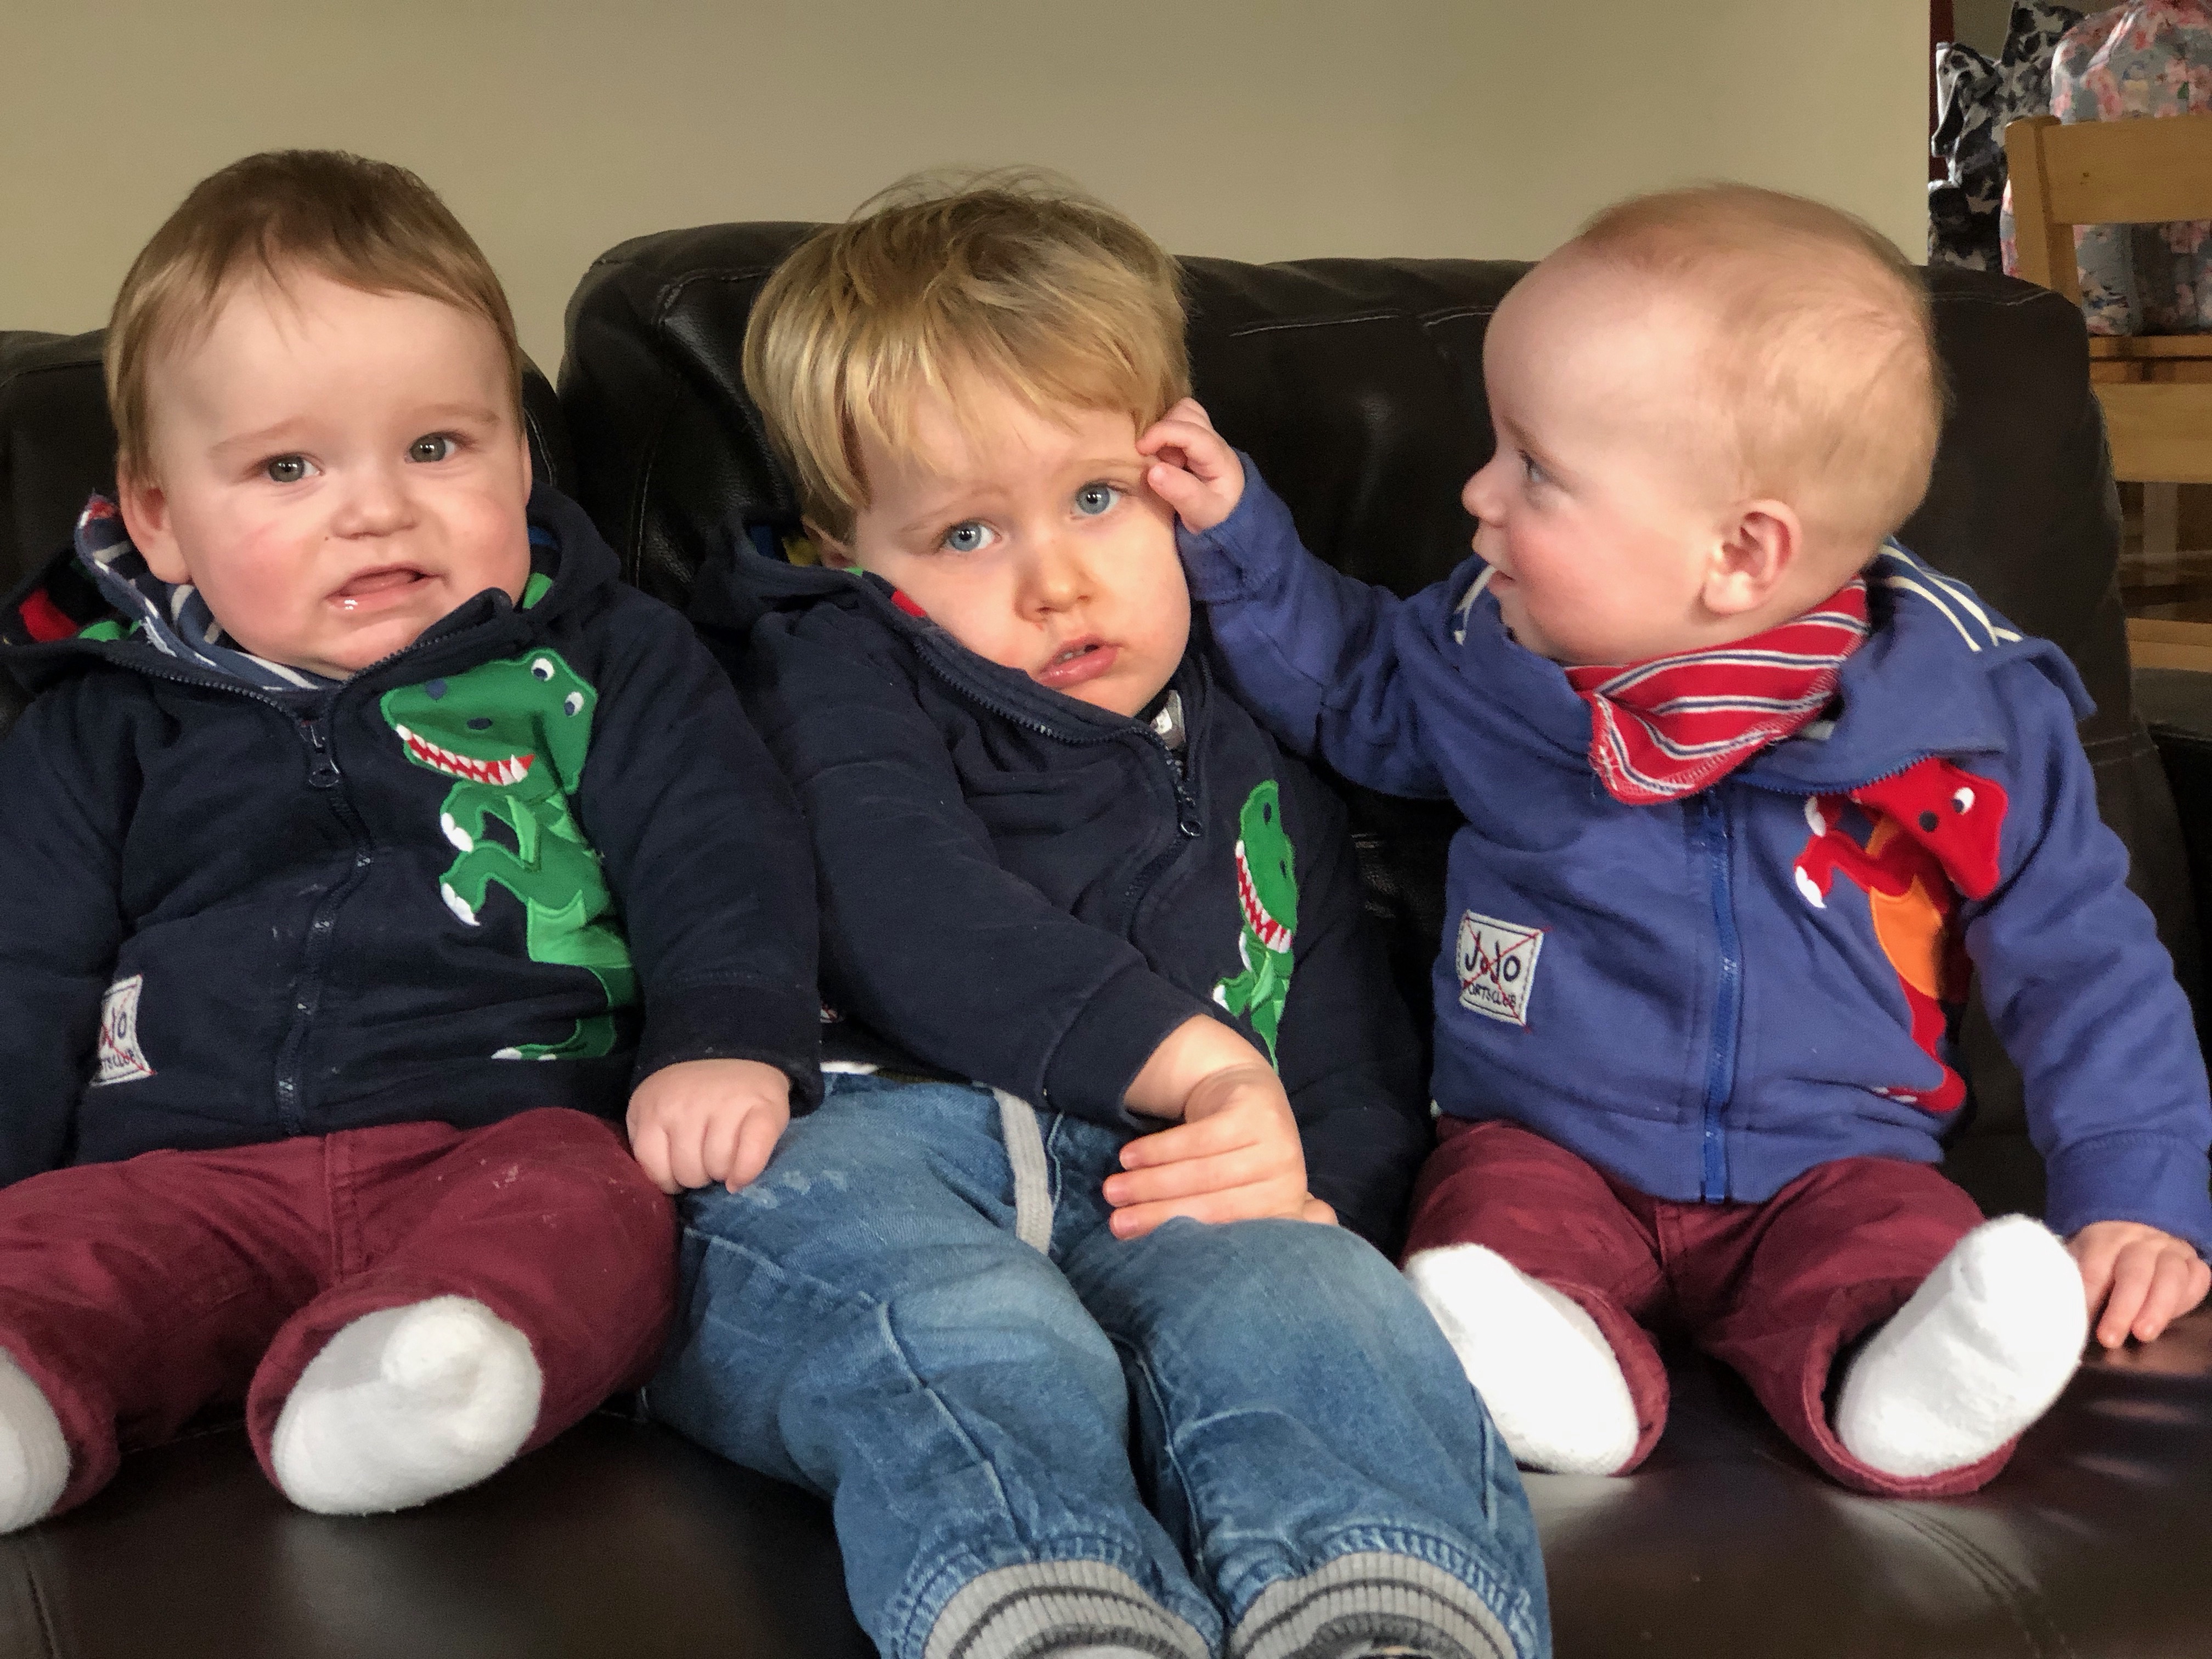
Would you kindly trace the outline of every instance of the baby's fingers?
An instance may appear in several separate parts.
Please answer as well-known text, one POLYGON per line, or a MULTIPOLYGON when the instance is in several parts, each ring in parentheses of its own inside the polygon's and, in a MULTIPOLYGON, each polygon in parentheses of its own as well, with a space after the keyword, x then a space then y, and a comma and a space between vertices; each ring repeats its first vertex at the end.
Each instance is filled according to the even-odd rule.
POLYGON ((774 1151, 786 1120, 783 1115, 770 1111, 756 1111, 747 1116, 739 1128, 732 1164, 726 1173, 726 1187, 734 1193, 760 1176, 774 1151))
POLYGON ((2123 1250, 2114 1261, 2109 1294, 2095 1328, 2096 1340, 2106 1348, 2117 1348, 2125 1343, 2151 1289, 2157 1268, 2157 1255, 2146 1250, 2123 1250))
POLYGON ((1298 1217, 1304 1200, 1287 1183, 1271 1182, 1203 1194, 1191 1197, 1139 1204, 1115 1209, 1109 1218, 1109 1229, 1117 1238, 1130 1239, 1144 1236, 1172 1218, 1184 1217, 1210 1224, 1267 1217, 1298 1217))
POLYGON ((1252 1126, 1239 1114, 1232 1110, 1189 1121, 1132 1140, 1123 1147, 1119 1159, 1125 1170, 1136 1170, 1213 1156, 1255 1143, 1252 1126))
POLYGON ((649 1180, 664 1193, 674 1196, 680 1189, 672 1177, 665 1132, 656 1123, 649 1123, 632 1129, 632 1149, 634 1157, 649 1180))
POLYGON ((1186 1159, 1113 1176, 1103 1183, 1103 1193, 1109 1205, 1118 1208, 1150 1202, 1186 1198, 1237 1188, 1279 1173, 1245 1147, 1212 1156, 1186 1159))
POLYGON ((2142 1306, 2130 1327, 2130 1334, 2144 1343, 2158 1339, 2172 1320, 2194 1308, 2203 1298, 2212 1274, 2199 1257, 2168 1250, 2160 1254, 2155 1272, 2142 1306))
POLYGON ((666 1136, 668 1171, 678 1191, 705 1186, 712 1178, 708 1171, 705 1155, 706 1127, 695 1119, 681 1120, 666 1136))

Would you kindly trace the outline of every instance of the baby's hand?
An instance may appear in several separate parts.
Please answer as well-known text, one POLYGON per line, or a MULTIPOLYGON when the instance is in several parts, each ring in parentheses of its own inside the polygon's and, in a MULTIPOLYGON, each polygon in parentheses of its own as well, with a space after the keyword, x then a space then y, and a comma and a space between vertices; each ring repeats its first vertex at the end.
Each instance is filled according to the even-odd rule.
POLYGON ((732 1193, 758 1177, 789 1119, 789 1082, 782 1071, 762 1062, 742 1060, 701 1060, 669 1065, 647 1077, 632 1094, 626 1119, 633 1152, 647 1176, 669 1194, 720 1181, 732 1193))
POLYGON ((1176 511, 1186 527, 1197 534, 1210 531, 1228 518, 1241 499, 1244 483, 1243 465, 1235 452, 1216 434, 1204 409, 1194 399, 1185 398, 1136 441, 1138 453, 1155 457, 1145 477, 1148 486, 1176 511))
POLYGON ((1121 1152, 1122 1173, 1109 1177, 1103 1190, 1114 1212, 1109 1225, 1118 1238, 1139 1237, 1175 1216, 1211 1223, 1274 1216, 1334 1224, 1334 1211, 1308 1193, 1301 1140, 1289 1102, 1273 1070, 1255 1055, 1252 1061, 1212 1072, 1188 1091, 1182 1125, 1133 1140, 1121 1152))
POLYGON ((2212 1287, 2212 1272, 2190 1243, 2146 1224, 2105 1220, 2082 1226, 2068 1243, 2079 1266, 2097 1340, 2108 1349, 2122 1346, 2130 1335, 2147 1342, 2157 1338, 2172 1320, 2197 1307, 2212 1287))

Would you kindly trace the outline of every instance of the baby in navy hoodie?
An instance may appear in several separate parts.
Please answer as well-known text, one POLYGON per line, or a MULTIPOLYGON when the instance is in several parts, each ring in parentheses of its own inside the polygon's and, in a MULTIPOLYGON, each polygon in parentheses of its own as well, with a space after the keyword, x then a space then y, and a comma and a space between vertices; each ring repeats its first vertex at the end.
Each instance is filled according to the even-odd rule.
POLYGON ((1927 299, 1896 251, 1862 223, 1808 201, 1718 185, 1630 201, 1602 215, 1510 291, 1487 333, 1484 364, 1497 452, 1465 486, 1477 557, 1405 602, 1334 573, 1303 550, 1285 507, 1188 404, 1152 434, 1152 486, 1180 510, 1186 562, 1234 684, 1288 744, 1380 790, 1451 799, 1468 817, 1450 851, 1447 927, 1435 974, 1440 1146, 1422 1177, 1406 1266, 1522 1462, 1544 1469, 1620 1474, 1642 1461, 1663 1427, 1667 1384, 1649 1327, 1674 1320, 1746 1377, 1781 1426, 1827 1472, 1860 1490, 1916 1497, 1968 1491, 1990 1479, 2077 1364, 2088 1310, 2106 1345, 2153 1338, 2206 1293, 2211 1107, 2188 1008, 2095 799, 2075 723, 2089 707, 2069 663, 1889 539, 1926 490, 1943 407, 1927 299), (2028 1122, 2049 1170, 2048 1217, 1990 1219, 1934 1168, 1966 1090, 1952 1060, 1968 973, 2026 1081, 2028 1122))
POLYGON ((250 156, 200 183, 148 245, 124 283, 106 344, 120 500, 93 499, 65 550, 0 613, 0 658, 38 693, 0 749, 0 1530, 27 1524, 96 1492, 128 1447, 161 1440, 207 1405, 243 1401, 254 1450, 289 1498, 323 1513, 397 1510, 469 1485, 566 1427, 653 1364, 670 1313, 675 1188, 750 1178, 817 1080, 811 875, 791 799, 720 672, 679 616, 631 589, 580 508, 532 482, 513 319, 481 251, 422 181, 400 168, 329 152, 250 156))

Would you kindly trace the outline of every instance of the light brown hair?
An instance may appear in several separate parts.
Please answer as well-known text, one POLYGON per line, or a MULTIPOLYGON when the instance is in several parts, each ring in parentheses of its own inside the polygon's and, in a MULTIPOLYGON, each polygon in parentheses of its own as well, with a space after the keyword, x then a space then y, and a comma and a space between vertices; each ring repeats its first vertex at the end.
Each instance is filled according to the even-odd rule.
POLYGON ((808 523, 835 539, 847 539, 869 492, 859 461, 861 434, 896 453, 910 447, 912 404, 921 392, 946 394, 978 375, 1048 416, 1055 410, 1126 410, 1139 428, 1150 425, 1189 389, 1182 306, 1175 262, 1127 218, 1042 176, 1026 173, 989 174, 952 188, 925 178, 896 185, 805 242, 772 274, 756 301, 744 347, 743 377, 775 448, 795 476, 808 523))
POLYGON ((104 366, 109 404, 117 434, 118 472, 143 476, 151 469, 149 367, 159 356, 211 327, 231 282, 254 270, 281 286, 288 273, 304 267, 365 292, 410 294, 441 301, 481 318, 495 331, 506 356, 519 422, 523 358, 508 301, 482 251, 432 190, 405 168, 336 151, 286 150, 251 155, 200 181, 139 252, 118 293, 105 341, 104 366))
POLYGON ((1917 272, 1887 239, 1856 216, 1807 198, 1743 185, 1718 183, 1632 198, 1600 212, 1561 252, 1595 258, 1673 285, 1705 311, 1717 344, 1705 389, 1711 415, 1749 490, 1789 501, 1814 532, 1839 545, 1869 548, 1899 528, 1926 494, 1947 399, 1927 292, 1917 272))

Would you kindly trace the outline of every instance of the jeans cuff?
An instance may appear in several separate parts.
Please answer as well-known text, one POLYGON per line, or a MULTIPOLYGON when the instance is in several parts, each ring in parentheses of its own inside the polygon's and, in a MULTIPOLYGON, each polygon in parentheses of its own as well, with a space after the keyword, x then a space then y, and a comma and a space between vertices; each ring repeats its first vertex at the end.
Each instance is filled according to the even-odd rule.
POLYGON ((1303 1577, 1277 1581, 1260 1594, 1228 1638, 1227 1659, 1346 1659, 1392 1647, 1411 1648, 1439 1659, 1523 1659, 1503 1622, 1468 1585, 1440 1568, 1410 1556, 1376 1551, 1341 1555, 1303 1577))
POLYGON ((1206 1643, 1189 1624, 1158 1606, 1127 1573, 1101 1562, 1075 1559, 1020 1564, 984 1572, 955 1594, 934 1622, 921 1659, 1036 1659, 1072 1648, 1103 1648, 1161 1659, 1208 1659, 1206 1643))

